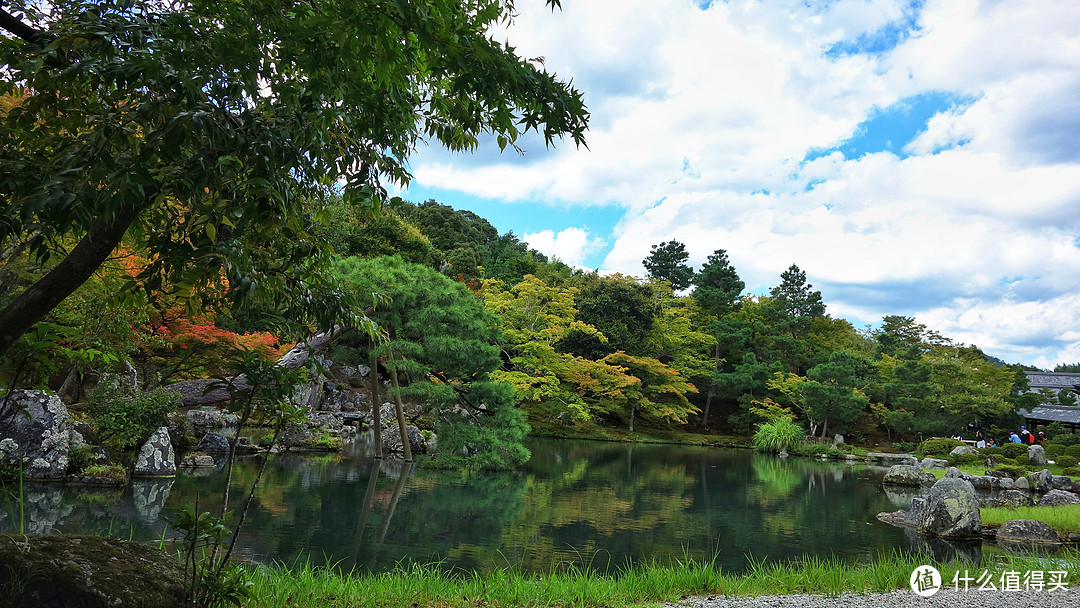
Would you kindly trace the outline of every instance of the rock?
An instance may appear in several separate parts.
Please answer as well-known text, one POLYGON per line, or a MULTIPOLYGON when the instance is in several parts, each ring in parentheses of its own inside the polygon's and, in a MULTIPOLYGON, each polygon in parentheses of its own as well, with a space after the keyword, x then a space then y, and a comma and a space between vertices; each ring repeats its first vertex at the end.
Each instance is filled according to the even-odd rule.
POLYGON ((70 607, 103 608, 107 607, 150 608, 181 605, 184 594, 184 575, 180 561, 174 556, 145 544, 91 536, 47 535, 2 535, 0 540, 0 576, 0 589, 4 590, 3 606, 70 607))
POLYGON ((947 460, 928 457, 920 461, 918 466, 922 469, 947 469, 949 465, 947 460))
POLYGON ((1044 466, 1048 464, 1048 462, 1044 447, 1040 445, 1030 445, 1028 448, 1028 456, 1030 461, 1030 465, 1039 466, 1044 466))
POLYGON ((168 430, 171 442, 175 448, 182 450, 187 447, 190 440, 190 426, 186 417, 175 412, 171 412, 166 415, 165 424, 168 430))
POLYGON ((1071 491, 1075 493, 1080 494, 1080 480, 1077 480, 1072 483, 1071 491))
MULTIPOLYGON (((382 433, 383 445, 385 450, 391 452, 403 452, 403 445, 401 440, 399 426, 395 424, 384 429, 382 433)), ((412 425, 406 425, 406 430, 410 446, 413 453, 425 453, 427 449, 426 441, 418 428, 412 425)))
POLYGON ((1040 493, 1044 493, 1052 489, 1051 480, 1052 482, 1052 474, 1046 469, 1029 474, 1027 477, 1031 485, 1032 490, 1040 493))
POLYGON ((1031 488, 1030 483, 1027 477, 1021 477, 1014 480, 1015 489, 1025 491, 1030 491, 1031 488))
POLYGON ((1071 492, 1056 489, 1048 491, 1039 501, 1037 506, 1055 506, 1080 504, 1080 496, 1071 492))
POLYGON ((1005 523, 998 528, 996 536, 997 541, 1007 541, 1027 543, 1060 543, 1062 538, 1046 523, 1034 520, 1013 520, 1005 523))
POLYGON ((235 414, 212 407, 196 409, 188 410, 187 417, 188 421, 192 426, 203 427, 223 427, 236 425, 239 421, 239 417, 235 414))
POLYGON ((893 465, 886 472, 883 479, 883 483, 887 484, 904 485, 920 485, 924 482, 917 466, 905 465, 893 465))
POLYGON ((181 460, 180 466, 190 468, 211 468, 217 466, 212 456, 205 454, 190 454, 181 460))
POLYGON ((981 534, 981 519, 979 509, 979 502, 972 484, 964 479, 954 478, 944 478, 935 483, 928 495, 925 513, 921 519, 918 528, 920 532, 945 538, 961 539, 966 538, 979 538, 981 534))
POLYGON ((371 371, 371 367, 364 365, 357 365, 357 371, 361 377, 368 377, 371 371))
POLYGON ((144 477, 156 477, 175 476, 176 470, 174 457, 175 457, 167 427, 162 426, 155 431, 139 451, 132 473, 133 476, 144 477))
POLYGON ((1053 475, 1051 478, 1051 484, 1052 488, 1057 490, 1072 491, 1072 481, 1070 477, 1066 476, 1053 475))
POLYGON ((905 512, 904 523, 911 526, 918 527, 925 516, 927 500, 920 497, 912 499, 910 506, 905 512))
POLYGON ((984 476, 976 476, 961 471, 954 467, 950 467, 946 473, 945 478, 951 478, 960 479, 970 482, 975 489, 986 490, 991 490, 1000 489, 1001 485, 1000 479, 996 477, 984 476))
POLYGON ((923 484, 928 485, 932 485, 937 482, 937 478, 934 474, 927 471, 928 472, 921 472, 920 475, 923 484))
POLYGON ((1017 490, 1005 490, 999 494, 992 504, 995 506, 1015 508, 1021 506, 1031 505, 1033 501, 1029 492, 1017 490))
POLYGON ((957 456, 977 454, 977 451, 973 447, 966 445, 960 445, 962 446, 957 446, 951 450, 950 455, 957 456))
POLYGON ((207 432, 203 437, 196 449, 201 452, 212 454, 227 454, 229 451, 229 444, 228 439, 219 433, 207 432))
POLYGON ((163 479, 132 480, 132 495, 133 503, 142 520, 152 526, 158 523, 160 519, 160 514, 166 503, 175 479, 170 477, 163 479))
POLYGON ((9 423, 0 426, 0 456, 6 464, 13 465, 17 463, 21 454, 25 479, 60 479, 65 475, 68 464, 68 452, 70 441, 70 418, 66 407, 59 398, 41 391, 13 390, 7 397, 2 415, 13 411, 9 423))
POLYGON ((833 445, 845 444, 845 439, 843 435, 841 434, 835 434, 834 436, 833 445))
POLYGON ((1016 489, 1016 485, 1013 479, 1009 477, 1000 477, 999 479, 1000 489, 1005 490, 1012 490, 1016 489))

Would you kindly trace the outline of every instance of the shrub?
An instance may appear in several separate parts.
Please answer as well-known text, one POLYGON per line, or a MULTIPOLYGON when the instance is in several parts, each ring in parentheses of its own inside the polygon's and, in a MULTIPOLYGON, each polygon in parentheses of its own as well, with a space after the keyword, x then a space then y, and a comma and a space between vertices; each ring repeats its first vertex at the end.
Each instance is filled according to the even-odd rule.
POLYGON ((1066 446, 1060 444, 1054 443, 1044 443, 1044 449, 1048 458, 1056 460, 1058 456, 1064 453, 1066 446))
POLYGON ((1056 464, 1066 468, 1071 467, 1076 467, 1080 461, 1077 457, 1066 454, 1063 454, 1055 459, 1056 464))
POLYGON ((1001 453, 1006 457, 1015 459, 1022 455, 1026 455, 1028 447, 1024 444, 1008 443, 1001 447, 1001 453))
POLYGON ((158 388, 149 393, 139 392, 119 387, 116 381, 103 381, 94 388, 89 397, 87 410, 93 419, 94 426, 100 440, 109 447, 123 451, 132 449, 148 438, 155 429, 164 424, 166 414, 176 408, 179 399, 178 394, 158 388))
POLYGON ((1067 476, 1074 477, 1080 477, 1080 468, 1075 467, 1068 467, 1063 469, 1062 473, 1067 476))
POLYGON ((916 445, 914 442, 906 441, 896 442, 892 444, 893 448, 900 452, 905 453, 910 453, 916 449, 916 445))
POLYGON ((83 445, 78 447, 69 447, 68 456, 68 464, 66 472, 69 474, 82 474, 85 469, 91 464, 93 447, 89 445, 83 445))
POLYGON ((1071 445, 1065 448, 1064 453, 1075 457, 1080 458, 1080 443, 1075 445, 1071 445))
POLYGON ((1027 471, 1024 467, 1017 466, 1015 465, 1001 464, 994 469, 994 470, 1008 474, 1011 478, 1015 479, 1026 475, 1027 471))
POLYGON ((1067 446, 1080 445, 1080 434, 1061 434, 1054 437, 1054 442, 1067 446))
POLYGON ((96 464, 86 467, 83 471, 82 475, 97 477, 101 477, 118 480, 126 480, 127 470, 121 464, 96 464))
POLYGON ((1018 465, 1026 466, 1030 464, 1030 458, 1028 454, 1024 453, 1016 457, 1015 459, 1018 465))
POLYGON ((953 466, 976 465, 985 461, 985 456, 980 454, 966 454, 962 455, 950 455, 945 459, 953 466))
POLYGON ((756 450, 767 452, 779 452, 798 445, 802 443, 806 433, 801 426, 794 422, 785 418, 778 418, 773 421, 762 423, 753 437, 753 444, 756 450))
POLYGON ((1013 466, 1018 466, 1016 459, 1010 458, 1006 458, 1002 457, 997 459, 998 464, 1002 465, 1013 466))
POLYGON ((929 439, 922 442, 919 447, 916 455, 921 458, 928 456, 946 457, 954 447, 965 445, 962 441, 949 438, 940 438, 938 439, 929 439))

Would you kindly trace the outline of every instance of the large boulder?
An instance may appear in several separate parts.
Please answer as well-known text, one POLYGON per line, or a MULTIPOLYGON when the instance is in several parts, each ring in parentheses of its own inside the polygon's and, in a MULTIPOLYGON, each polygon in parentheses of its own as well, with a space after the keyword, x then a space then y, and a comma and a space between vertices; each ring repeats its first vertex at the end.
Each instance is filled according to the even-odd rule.
POLYGON ((929 457, 925 457, 918 465, 920 469, 947 469, 949 465, 947 460, 929 457))
POLYGON ((166 477, 175 476, 176 472, 175 457, 168 429, 165 425, 158 428, 141 448, 136 459, 132 475, 138 477, 166 477))
POLYGON ((0 587, 4 592, 2 606, 106 608, 157 608, 165 606, 181 606, 184 594, 184 574, 180 561, 174 556, 146 544, 92 536, 44 535, 1 535, 0 543, 0 587))
POLYGON ((227 438, 219 433, 207 432, 203 437, 195 451, 211 454, 227 454, 229 451, 229 442, 227 438))
POLYGON ((1015 490, 1005 490, 999 494, 992 504, 999 507, 1008 507, 1013 508, 1030 505, 1033 503, 1030 492, 1015 490))
POLYGON ((945 538, 960 539, 981 537, 981 518, 979 510, 979 502, 972 484, 964 479, 954 478, 943 478, 933 485, 928 494, 925 510, 918 527, 920 532, 945 538))
MULTIPOLYGON (((383 446, 385 450, 392 453, 403 452, 404 449, 398 424, 393 424, 388 427, 383 429, 382 434, 383 446)), ((427 450, 427 442, 418 427, 411 425, 406 425, 406 430, 410 448, 413 453, 425 453, 427 450)))
POLYGON ((922 484, 924 480, 917 466, 907 465, 893 465, 886 472, 883 479, 883 483, 888 484, 918 486, 922 484))
POLYGON ((192 409, 187 412, 187 418, 189 423, 193 426, 202 428, 209 427, 218 427, 235 426, 239 421, 239 416, 224 410, 212 407, 205 407, 197 409, 192 409))
POLYGON ((1080 497, 1072 492, 1054 489, 1047 492, 1039 501, 1037 506, 1055 506, 1080 504, 1080 497))
POLYGON ((977 454, 977 452, 973 447, 966 445, 962 445, 954 447, 949 454, 953 456, 957 456, 970 455, 977 454))
POLYGON ((1052 475, 1046 468, 1030 474, 1027 477, 1030 483, 1030 490, 1042 493, 1049 492, 1052 488, 1052 475))
POLYGON ((1048 464, 1048 460, 1043 446, 1039 445, 1030 445, 1028 448, 1028 454, 1030 465, 1037 466, 1044 466, 1048 464))
POLYGON ((1005 541, 1017 543, 1060 543, 1062 538, 1046 523, 1034 520, 1013 520, 1005 523, 997 530, 996 541, 1005 541))
POLYGON ((1001 479, 994 476, 977 476, 961 471, 954 467, 950 467, 944 477, 949 478, 961 479, 970 482, 975 489, 986 490, 997 490, 1002 488, 1001 479))
POLYGON ((7 465, 15 465, 21 457, 24 465, 24 477, 28 479, 60 479, 65 475, 68 464, 68 452, 70 441, 70 418, 66 407, 58 397, 42 391, 14 390, 4 399, 0 399, 3 408, 0 413, 11 422, 0 426, 0 457, 7 465))
POLYGON ((1070 477, 1062 475, 1053 475, 1051 479, 1051 484, 1052 488, 1058 490, 1073 491, 1073 483, 1070 477))

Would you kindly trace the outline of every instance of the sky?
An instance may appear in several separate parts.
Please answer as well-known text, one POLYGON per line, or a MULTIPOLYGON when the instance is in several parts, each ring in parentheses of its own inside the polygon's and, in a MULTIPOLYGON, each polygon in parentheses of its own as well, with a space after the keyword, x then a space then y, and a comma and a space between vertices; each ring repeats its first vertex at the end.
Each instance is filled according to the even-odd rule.
POLYGON ((650 246, 673 239, 684 243, 695 269, 716 249, 725 249, 751 293, 766 294, 786 268, 795 263, 822 294, 829 314, 865 328, 892 314, 909 316, 959 343, 972 344, 1001 359, 1049 368, 1060 362, 1080 362, 1080 2, 1032 0, 849 0, 815 1, 565 0, 554 13, 540 0, 517 0, 515 22, 492 36, 507 40, 525 57, 543 57, 545 67, 581 90, 591 115, 587 149, 565 141, 548 150, 536 136, 519 140, 525 153, 500 153, 492 140, 467 155, 424 146, 409 161, 414 180, 403 196, 416 202, 430 198, 478 214, 544 253, 585 268, 642 276, 650 246))

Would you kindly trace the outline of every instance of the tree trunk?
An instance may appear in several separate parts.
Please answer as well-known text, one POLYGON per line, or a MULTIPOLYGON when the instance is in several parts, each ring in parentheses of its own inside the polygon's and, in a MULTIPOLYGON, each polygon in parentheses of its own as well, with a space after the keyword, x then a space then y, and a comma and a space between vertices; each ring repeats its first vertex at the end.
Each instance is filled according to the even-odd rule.
POLYGON ((374 351, 375 345, 373 340, 369 343, 371 348, 369 359, 370 369, 372 414, 375 449, 375 458, 383 458, 383 449, 381 433, 381 405, 379 395, 378 368, 378 359, 374 351))
POLYGON ((394 399, 397 419, 403 447, 404 459, 407 462, 412 462, 411 446, 408 438, 403 406, 399 391, 399 383, 396 369, 391 367, 389 370, 394 391, 394 399))
POLYGON ((707 425, 709 415, 710 411, 711 401, 713 397, 716 384, 715 378, 717 373, 720 359, 720 347, 719 342, 715 345, 714 356, 714 361, 713 372, 702 417, 702 425, 707 425))
MULTIPOLYGON (((110 217, 95 220, 86 234, 65 258, 40 279, 20 294, 9 304, 0 311, 0 355, 4 354, 18 339, 93 275, 120 242, 127 229, 139 213, 140 208, 133 205, 124 205, 110 217)), ((150 200, 156 193, 156 189, 146 193, 145 200, 150 200)))

